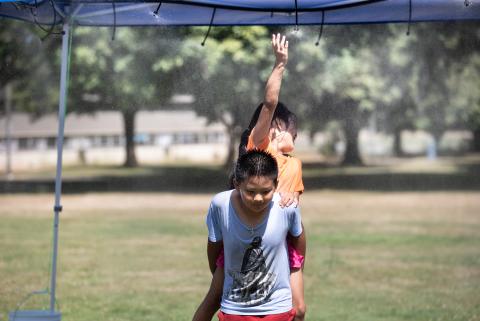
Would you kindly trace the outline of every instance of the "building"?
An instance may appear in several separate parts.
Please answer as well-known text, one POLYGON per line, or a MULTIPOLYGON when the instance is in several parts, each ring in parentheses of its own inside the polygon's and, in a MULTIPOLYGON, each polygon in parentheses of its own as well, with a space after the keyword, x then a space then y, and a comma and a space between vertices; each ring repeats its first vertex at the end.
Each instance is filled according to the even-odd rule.
MULTIPOLYGON (((135 125, 135 131, 136 153, 138 161, 142 164, 156 164, 164 162, 179 162, 184 161, 207 162, 221 162, 226 158, 228 140, 224 126, 218 123, 208 124, 206 118, 197 116, 194 111, 184 110, 170 110, 168 111, 140 111, 136 114, 135 125)), ((66 165, 83 164, 122 164, 125 159, 125 153, 124 149, 125 141, 122 115, 118 111, 103 111, 92 114, 68 114, 65 121, 64 154, 63 158, 66 165)), ((56 140, 58 125, 56 114, 48 114, 35 120, 27 113, 13 113, 10 122, 10 130, 11 162, 13 169, 31 169, 48 166, 54 166, 56 162, 56 140)), ((0 151, 6 156, 7 129, 6 118, 2 117, 0 121, 0 151)), ((0 163, 1 169, 5 168, 6 157, 2 157, 0 163)))

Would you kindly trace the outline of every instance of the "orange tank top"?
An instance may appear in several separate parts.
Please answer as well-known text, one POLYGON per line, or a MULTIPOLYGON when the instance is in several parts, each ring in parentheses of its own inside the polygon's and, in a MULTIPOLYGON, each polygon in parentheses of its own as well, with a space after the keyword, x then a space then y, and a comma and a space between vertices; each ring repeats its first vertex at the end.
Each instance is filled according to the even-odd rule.
POLYGON ((258 149, 263 150, 268 152, 276 159, 278 167, 278 181, 277 192, 298 192, 302 193, 304 191, 304 187, 302 177, 302 164, 300 160, 294 157, 280 153, 274 150, 268 137, 267 137, 257 146, 254 145, 251 135, 248 137, 247 150, 258 149))

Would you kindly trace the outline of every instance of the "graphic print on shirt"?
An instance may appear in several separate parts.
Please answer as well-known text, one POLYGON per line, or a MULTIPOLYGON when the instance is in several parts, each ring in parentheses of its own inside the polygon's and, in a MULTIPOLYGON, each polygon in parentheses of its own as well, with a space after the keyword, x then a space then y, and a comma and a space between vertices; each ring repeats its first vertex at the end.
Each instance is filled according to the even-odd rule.
POLYGON ((262 237, 256 236, 245 251, 241 267, 241 271, 228 271, 233 280, 232 286, 227 295, 228 299, 242 305, 250 305, 257 304, 265 300, 270 296, 272 288, 276 280, 276 275, 268 271, 261 247, 262 237))

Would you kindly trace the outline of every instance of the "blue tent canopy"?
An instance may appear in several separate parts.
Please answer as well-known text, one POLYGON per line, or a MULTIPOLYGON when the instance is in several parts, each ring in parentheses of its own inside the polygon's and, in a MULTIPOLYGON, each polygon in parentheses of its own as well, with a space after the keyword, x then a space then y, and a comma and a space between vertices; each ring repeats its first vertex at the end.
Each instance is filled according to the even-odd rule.
POLYGON ((172 0, 158 1, 142 0, 30 0, 20 1, 0 0, 0 16, 13 18, 47 25, 60 24, 66 21, 84 26, 148 26, 161 25, 165 26, 198 25, 224 26, 229 25, 298 25, 345 24, 435 21, 462 20, 480 20, 480 3, 467 0, 249 0, 172 0))

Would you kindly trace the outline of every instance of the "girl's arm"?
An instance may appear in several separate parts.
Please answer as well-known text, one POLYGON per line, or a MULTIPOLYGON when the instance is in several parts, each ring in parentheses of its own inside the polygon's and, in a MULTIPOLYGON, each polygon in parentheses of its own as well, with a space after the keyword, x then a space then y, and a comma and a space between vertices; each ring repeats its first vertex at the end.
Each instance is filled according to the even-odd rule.
POLYGON ((302 222, 302 232, 299 236, 295 237, 290 234, 288 236, 290 242, 293 247, 298 253, 304 257, 305 257, 306 253, 306 239, 304 227, 302 222))
POLYGON ((223 247, 223 243, 222 241, 216 242, 211 242, 209 239, 207 246, 207 254, 210 270, 213 275, 216 269, 216 261, 223 247))
MULTIPOLYGON (((290 263, 291 269, 290 278, 290 282, 292 294, 292 302, 296 312, 295 316, 294 321, 303 321, 305 317, 306 311, 306 306, 304 298, 304 292, 303 273, 304 261, 303 261, 300 267, 295 266, 295 268, 292 268, 292 263, 290 263)), ((289 234, 288 238, 291 245, 298 253, 300 255, 304 258, 306 253, 306 240, 304 228, 302 222, 302 232, 300 236, 294 237, 289 234)), ((293 259, 290 257, 291 253, 289 253, 289 260, 293 259)))
POLYGON ((272 37, 272 46, 276 59, 273 69, 267 81, 262 109, 257 122, 251 133, 253 142, 255 146, 259 146, 264 139, 269 135, 270 126, 276 107, 278 103, 280 90, 284 71, 288 60, 288 42, 284 36, 274 34, 272 37))
POLYGON ((289 252, 290 266, 292 267, 299 268, 303 269, 303 265, 306 254, 306 234, 304 225, 299 215, 298 208, 295 211, 297 217, 295 217, 293 222, 293 226, 298 226, 299 223, 301 227, 301 233, 297 236, 295 236, 291 233, 299 227, 293 229, 289 231, 287 238, 289 245, 289 252))

